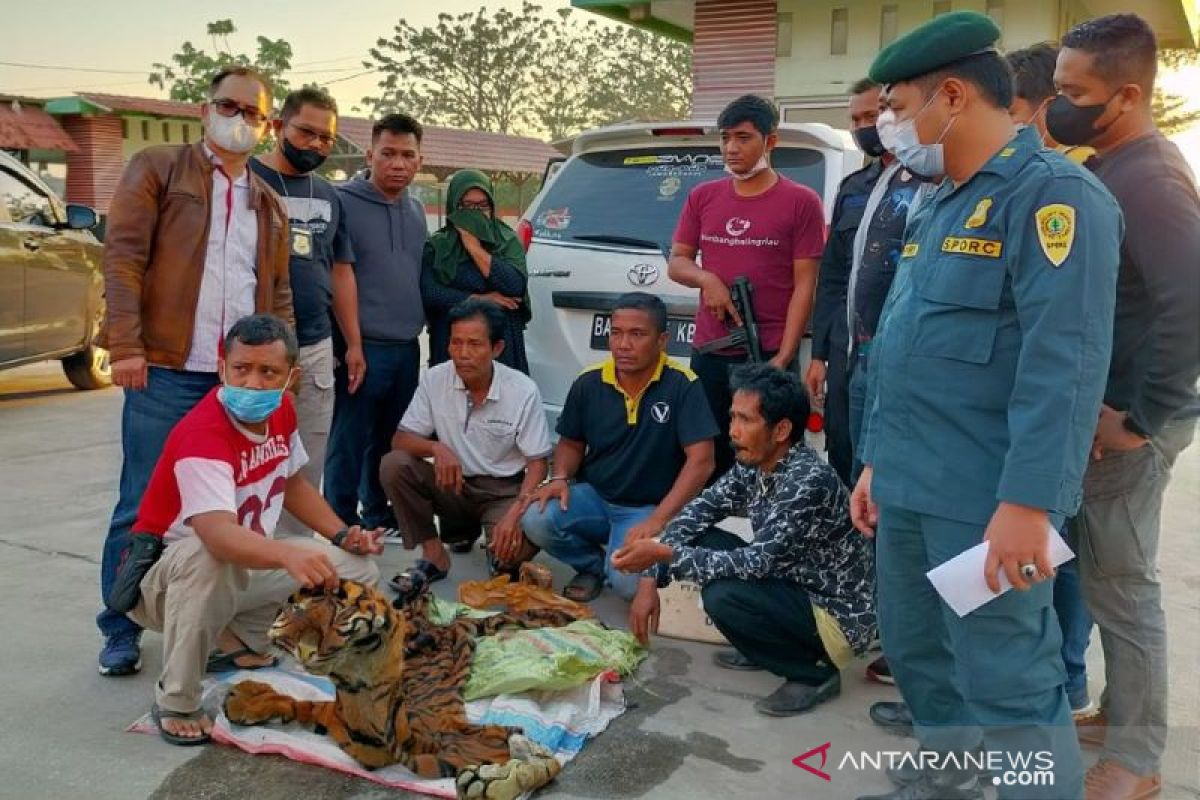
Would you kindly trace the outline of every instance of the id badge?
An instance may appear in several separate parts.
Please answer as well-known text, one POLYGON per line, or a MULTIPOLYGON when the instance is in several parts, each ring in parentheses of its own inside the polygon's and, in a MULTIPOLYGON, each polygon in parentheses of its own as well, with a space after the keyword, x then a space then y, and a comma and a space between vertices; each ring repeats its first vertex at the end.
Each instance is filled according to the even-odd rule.
POLYGON ((311 260, 313 256, 313 238, 312 231, 306 229, 294 227, 290 229, 290 255, 294 258, 306 260, 311 260))

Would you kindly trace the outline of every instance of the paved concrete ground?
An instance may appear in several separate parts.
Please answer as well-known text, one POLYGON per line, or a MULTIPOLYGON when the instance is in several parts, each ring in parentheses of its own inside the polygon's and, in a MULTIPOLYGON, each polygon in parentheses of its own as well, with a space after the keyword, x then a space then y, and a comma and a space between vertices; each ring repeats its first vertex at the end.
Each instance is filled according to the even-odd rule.
MULTIPOLYGON (((69 387, 54 364, 0 373, 0 607, 5 608, 0 668, 0 798, 199 798, 233 800, 378 798, 404 796, 366 782, 274 757, 252 757, 224 747, 174 748, 156 738, 123 733, 124 728, 147 709, 160 659, 159 636, 147 635, 144 672, 132 678, 102 678, 94 667, 99 638, 91 619, 98 607, 98 554, 115 495, 119 466, 119 390, 80 394, 69 387)), ((775 720, 756 715, 750 704, 778 683, 768 675, 722 672, 711 665, 712 646, 658 638, 647 662, 626 689, 634 707, 588 748, 542 796, 557 798, 847 798, 888 788, 880 774, 837 773, 829 784, 791 765, 792 757, 829 741, 831 765, 847 751, 908 750, 914 743, 878 732, 865 717, 869 703, 894 697, 891 690, 863 681, 861 665, 845 671, 843 696, 802 718, 775 720)), ((1200 536, 1200 448, 1194 447, 1182 457, 1167 501, 1162 558, 1171 631, 1173 729, 1164 798, 1200 798, 1200 680, 1200 536)), ((484 566, 480 554, 456 558, 455 578, 481 578, 484 566)), ((598 610, 609 623, 624 623, 621 605, 605 597, 598 610)), ((1092 647, 1093 693, 1098 693, 1103 675, 1097 646, 1092 647)), ((385 575, 408 560, 399 550, 384 556, 385 575)))

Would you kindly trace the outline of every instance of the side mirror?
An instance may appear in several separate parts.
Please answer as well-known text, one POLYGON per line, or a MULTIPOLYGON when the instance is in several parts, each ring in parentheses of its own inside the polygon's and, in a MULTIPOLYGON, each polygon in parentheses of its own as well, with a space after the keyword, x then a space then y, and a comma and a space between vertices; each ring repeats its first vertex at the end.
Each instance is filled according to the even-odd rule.
POLYGON ((66 227, 73 230, 90 230, 96 227, 98 223, 98 218, 96 212, 90 207, 84 205, 74 204, 67 204, 66 209, 66 227))

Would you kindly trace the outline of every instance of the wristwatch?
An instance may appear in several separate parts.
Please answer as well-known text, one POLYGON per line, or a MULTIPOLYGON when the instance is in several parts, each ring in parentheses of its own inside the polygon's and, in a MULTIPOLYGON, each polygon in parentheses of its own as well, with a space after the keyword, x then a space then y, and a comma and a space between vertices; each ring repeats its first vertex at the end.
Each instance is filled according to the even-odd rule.
POLYGON ((341 548, 349 534, 349 528, 345 527, 336 532, 330 539, 331 543, 336 547, 341 548))
POLYGON ((539 484, 539 488, 546 486, 555 481, 561 480, 570 484, 571 480, 569 476, 565 475, 550 475, 539 484))

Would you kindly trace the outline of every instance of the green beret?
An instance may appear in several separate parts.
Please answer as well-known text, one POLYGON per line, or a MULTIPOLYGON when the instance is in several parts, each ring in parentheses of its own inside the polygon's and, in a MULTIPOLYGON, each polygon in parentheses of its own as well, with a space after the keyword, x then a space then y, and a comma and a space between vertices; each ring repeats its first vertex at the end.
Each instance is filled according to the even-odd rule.
POLYGON ((1001 31, 988 16, 974 11, 958 11, 940 15, 892 42, 878 53, 868 73, 872 81, 885 85, 912 79, 939 69, 969 56, 992 48, 1001 36, 1001 31))

